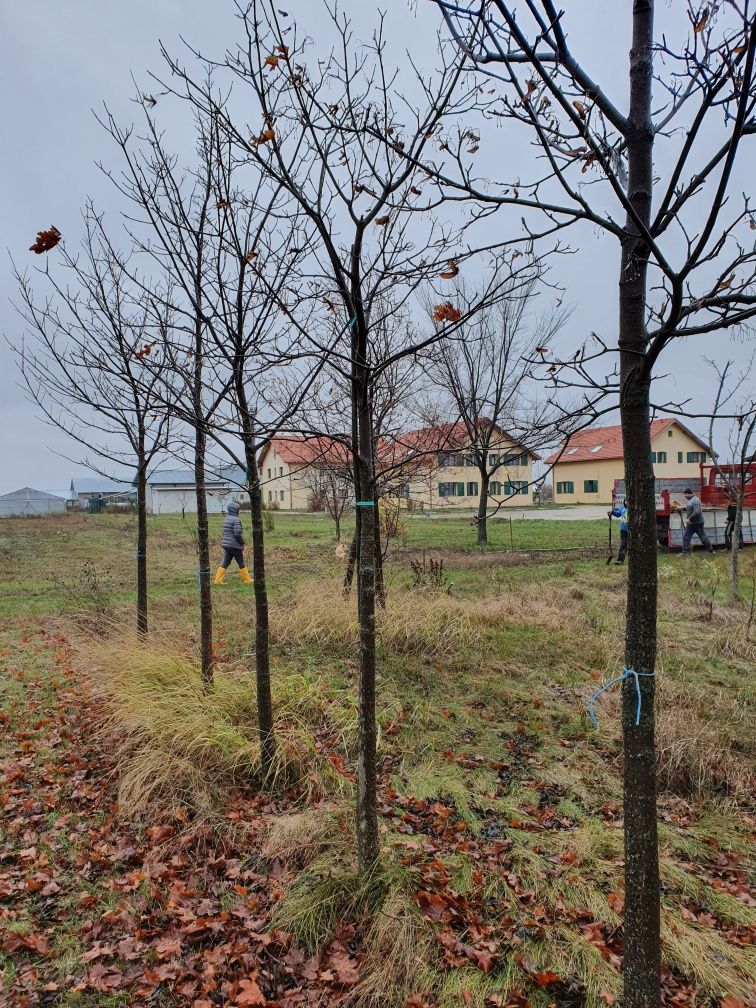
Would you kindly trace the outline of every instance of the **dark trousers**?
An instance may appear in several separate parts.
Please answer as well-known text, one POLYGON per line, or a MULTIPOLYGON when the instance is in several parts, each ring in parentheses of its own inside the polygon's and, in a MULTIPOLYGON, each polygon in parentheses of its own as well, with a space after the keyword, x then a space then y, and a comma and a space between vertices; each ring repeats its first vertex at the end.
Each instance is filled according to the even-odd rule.
POLYGON ((235 559, 240 569, 247 567, 244 560, 243 550, 240 548, 223 547, 223 559, 220 566, 225 569, 230 565, 232 559, 235 559))
POLYGON ((617 558, 617 562, 624 562, 628 548, 628 529, 620 529, 620 546, 617 558))
MULTIPOLYGON (((732 547, 733 535, 735 527, 735 522, 728 520, 726 524, 724 533, 725 539, 726 550, 731 551, 732 547)), ((742 528, 740 528, 738 532, 738 549, 742 548, 743 544, 743 537, 742 528)))
POLYGON ((697 535, 702 544, 709 552, 713 552, 713 547, 705 531, 703 522, 688 522, 685 527, 683 536, 682 551, 688 553, 693 536, 697 535))

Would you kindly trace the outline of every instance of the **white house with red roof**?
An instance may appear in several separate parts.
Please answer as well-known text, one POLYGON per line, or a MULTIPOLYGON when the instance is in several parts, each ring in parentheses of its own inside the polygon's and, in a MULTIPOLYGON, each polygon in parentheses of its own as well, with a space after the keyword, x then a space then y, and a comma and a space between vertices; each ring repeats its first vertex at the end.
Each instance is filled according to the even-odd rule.
MULTIPOLYGON (((615 480, 624 478, 624 465, 621 426, 587 428, 571 435, 560 449, 546 459, 546 465, 553 465, 554 503, 611 503, 615 480)), ((699 465, 709 460, 709 446, 677 419, 652 420, 651 428, 652 461, 656 478, 697 478, 700 472, 699 465)))

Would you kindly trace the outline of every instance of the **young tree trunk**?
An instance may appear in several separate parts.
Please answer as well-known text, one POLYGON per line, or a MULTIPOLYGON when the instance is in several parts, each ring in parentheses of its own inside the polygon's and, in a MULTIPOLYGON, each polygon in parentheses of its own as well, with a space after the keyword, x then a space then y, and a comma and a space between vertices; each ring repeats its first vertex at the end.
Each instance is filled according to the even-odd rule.
MULTIPOLYGON (((624 764, 624 839, 625 861, 624 958, 624 1008, 657 1008, 660 1002, 660 906, 657 828, 654 699, 657 604, 657 563, 654 482, 651 460, 649 380, 642 363, 646 348, 646 298, 648 251, 630 214, 622 247, 619 289, 620 407, 630 519, 630 540, 625 639, 625 666, 637 673, 641 699, 640 723, 636 725, 638 697, 634 675, 623 681, 622 714, 624 764)), ((628 196, 642 224, 649 224, 653 181, 653 132, 651 122, 653 0, 634 0, 630 76, 631 86, 628 143, 629 182, 628 196)))
POLYGON ((276 746, 274 730, 272 696, 271 692, 269 614, 265 567, 265 550, 262 493, 256 454, 256 443, 249 428, 250 422, 245 403, 243 414, 244 440, 251 514, 255 608, 255 657, 256 689, 261 760, 261 774, 263 781, 269 782, 273 774, 276 746))
MULTIPOLYGON (((356 528, 350 545, 350 549, 347 561, 347 565, 344 576, 343 585, 343 591, 344 595, 349 595, 353 580, 356 563, 358 541, 356 528)), ((356 524, 359 519, 359 508, 356 517, 356 524)))
POLYGON ((477 519, 477 544, 479 545, 488 543, 487 526, 487 513, 489 490, 489 477, 486 469, 480 469, 481 485, 481 491, 479 501, 477 519))
POLYGON ((383 549, 381 539, 381 528, 379 502, 379 498, 374 495, 374 506, 372 509, 374 516, 374 531, 375 585, 376 599, 381 608, 385 609, 385 588, 383 568, 383 549))
POLYGON ((335 535, 336 541, 338 544, 341 540, 341 520, 340 516, 337 512, 334 516, 335 526, 335 535))
POLYGON ((730 604, 734 604, 739 596, 739 563, 741 530, 743 510, 744 487, 741 474, 741 486, 738 491, 736 505, 736 512, 732 536, 729 571, 729 598, 730 604))
POLYGON ((359 644, 357 812, 357 858, 359 875, 363 875, 371 870, 379 855, 377 806, 376 648, 375 609, 376 580, 376 527, 377 521, 374 485, 372 416, 367 358, 367 331, 363 321, 352 341, 352 393, 353 427, 357 432, 357 442, 352 446, 355 459, 355 484, 358 501, 373 501, 372 506, 356 507, 357 576, 359 644))
POLYGON ((136 552, 137 590, 137 634, 142 637, 146 636, 148 631, 147 565, 147 502, 146 498, 147 486, 146 461, 142 453, 138 461, 137 478, 137 546, 136 552))
POLYGON ((198 582, 200 613, 200 659, 202 680, 208 687, 213 681, 213 630, 212 603, 210 583, 210 557, 209 534, 205 480, 205 465, 206 435, 199 424, 195 434, 194 479, 195 478, 197 513, 198 582))

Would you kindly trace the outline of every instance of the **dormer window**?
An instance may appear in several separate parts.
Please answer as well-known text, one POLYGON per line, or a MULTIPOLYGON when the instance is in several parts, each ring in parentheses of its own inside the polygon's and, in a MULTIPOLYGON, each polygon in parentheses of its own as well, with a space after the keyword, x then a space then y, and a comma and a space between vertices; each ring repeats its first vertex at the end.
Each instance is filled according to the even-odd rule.
POLYGON ((590 449, 591 453, 595 453, 594 454, 598 452, 603 448, 603 444, 599 444, 595 446, 594 446, 590 449))
POLYGON ((567 450, 566 454, 568 455, 572 455, 576 454, 578 449, 576 448, 572 448, 567 450))

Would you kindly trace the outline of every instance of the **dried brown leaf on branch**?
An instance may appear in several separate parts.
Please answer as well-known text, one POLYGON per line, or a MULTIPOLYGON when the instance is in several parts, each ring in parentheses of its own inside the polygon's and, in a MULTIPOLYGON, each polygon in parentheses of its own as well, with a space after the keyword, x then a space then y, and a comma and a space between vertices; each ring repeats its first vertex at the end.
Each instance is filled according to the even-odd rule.
POLYGON ((390 219, 390 215, 387 215, 376 219, 375 223, 379 226, 384 226, 388 224, 390 219))
POLYGON ((443 303, 436 305, 433 312, 433 320, 437 322, 457 322, 462 316, 462 312, 448 301, 443 303))
POLYGON ((275 47, 274 52, 279 54, 280 56, 287 57, 289 53, 289 47, 282 44, 280 44, 275 47))
POLYGON ((448 269, 445 271, 439 274, 439 278, 447 280, 453 279, 458 276, 459 272, 457 261, 452 259, 448 261, 448 269))
POLYGON ((142 348, 134 353, 134 358, 141 361, 146 357, 149 356, 152 350, 156 343, 146 343, 142 348))
POLYGON ((257 142, 260 144, 263 144, 271 141, 275 138, 275 134, 273 129, 268 128, 262 132, 257 142))
POLYGON ((699 34, 705 29, 710 15, 710 10, 707 6, 703 11, 694 26, 694 33, 699 34))
POLYGON ((279 60, 278 56, 274 55, 268 55, 264 60, 265 65, 271 68, 275 68, 278 66, 279 60))
POLYGON ((718 291, 723 290, 731 286, 735 278, 735 274, 733 274, 720 282, 715 290, 718 291))
POLYGON ((577 101, 573 101, 573 106, 579 114, 581 118, 585 118, 587 113, 587 109, 584 103, 577 101))
POLYGON ((55 226, 51 226, 49 230, 43 230, 38 232, 34 244, 28 249, 36 254, 41 254, 51 250, 59 243, 62 238, 62 234, 55 226))
POLYGON ((251 263, 258 257, 259 253, 252 249, 247 252, 245 257, 247 262, 251 263))

